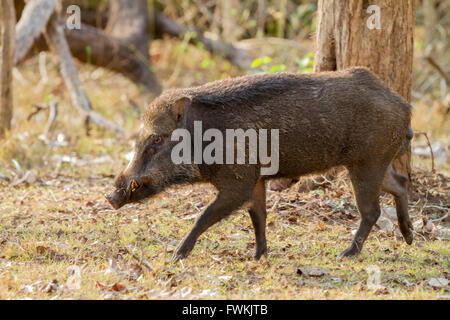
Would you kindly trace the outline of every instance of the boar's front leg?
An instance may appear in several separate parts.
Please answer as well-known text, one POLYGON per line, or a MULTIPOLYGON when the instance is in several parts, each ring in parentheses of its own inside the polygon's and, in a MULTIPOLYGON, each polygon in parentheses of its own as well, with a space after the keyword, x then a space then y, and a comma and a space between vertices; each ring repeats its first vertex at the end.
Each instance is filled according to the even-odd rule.
POLYGON ((252 203, 249 211, 254 229, 256 240, 256 251, 254 256, 255 260, 259 260, 263 254, 264 255, 267 256, 267 247, 265 229, 266 231, 266 191, 265 184, 264 180, 259 180, 255 187, 253 192, 252 203))
POLYGON ((172 260, 175 261, 186 258, 193 248, 199 236, 211 226, 229 215, 234 211, 240 207, 251 198, 253 189, 256 182, 244 182, 233 181, 233 184, 227 184, 226 188, 221 189, 219 184, 219 192, 216 198, 197 219, 192 230, 189 233, 181 242, 173 255, 172 260))

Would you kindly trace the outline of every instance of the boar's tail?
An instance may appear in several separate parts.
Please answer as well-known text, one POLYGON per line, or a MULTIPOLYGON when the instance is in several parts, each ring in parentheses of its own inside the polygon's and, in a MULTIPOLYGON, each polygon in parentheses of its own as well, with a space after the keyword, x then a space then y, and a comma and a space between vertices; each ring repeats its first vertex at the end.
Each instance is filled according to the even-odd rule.
POLYGON ((408 127, 408 129, 404 143, 401 148, 397 154, 397 156, 404 154, 407 151, 411 141, 414 135, 414 133, 411 127, 408 127))

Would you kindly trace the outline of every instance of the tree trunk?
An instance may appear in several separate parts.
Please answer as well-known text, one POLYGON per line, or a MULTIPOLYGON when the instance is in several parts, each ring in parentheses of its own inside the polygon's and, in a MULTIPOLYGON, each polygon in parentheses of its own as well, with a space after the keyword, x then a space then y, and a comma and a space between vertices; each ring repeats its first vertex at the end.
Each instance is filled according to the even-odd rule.
MULTIPOLYGON (((407 0, 349 0, 332 1, 328 0, 318 0, 318 21, 314 72, 339 70, 354 66, 364 66, 368 68, 382 79, 386 85, 409 102, 411 97, 415 12, 415 1, 407 0), (376 5, 379 9, 380 23, 378 27, 376 21, 376 5)), ((397 172, 409 178, 411 171, 410 163, 411 153, 409 148, 407 153, 394 160, 392 165, 397 172)))
POLYGON ((12 96, 12 76, 15 42, 15 14, 14 5, 12 0, 2 0, 0 3, 0 137, 4 135, 5 131, 10 129, 12 116, 13 105, 12 96))

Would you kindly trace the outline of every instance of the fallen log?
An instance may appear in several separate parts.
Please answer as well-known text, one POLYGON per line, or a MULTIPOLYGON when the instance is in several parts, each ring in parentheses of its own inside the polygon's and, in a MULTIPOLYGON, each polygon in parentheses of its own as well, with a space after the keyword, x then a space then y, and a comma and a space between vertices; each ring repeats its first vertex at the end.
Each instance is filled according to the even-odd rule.
POLYGON ((148 60, 138 54, 137 48, 131 43, 125 40, 109 36, 102 30, 83 24, 80 30, 65 30, 65 34, 71 51, 74 57, 83 62, 106 68, 122 74, 135 83, 142 86, 144 90, 157 95, 161 92, 161 87, 156 77, 148 60))

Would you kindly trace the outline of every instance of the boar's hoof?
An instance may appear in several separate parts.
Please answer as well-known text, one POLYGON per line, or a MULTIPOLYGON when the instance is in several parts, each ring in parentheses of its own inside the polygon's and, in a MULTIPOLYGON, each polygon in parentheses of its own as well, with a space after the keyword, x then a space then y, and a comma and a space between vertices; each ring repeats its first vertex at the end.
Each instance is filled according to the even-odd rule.
POLYGON ((186 257, 190 254, 188 253, 184 253, 177 251, 173 254, 171 261, 172 259, 172 262, 179 262, 177 261, 182 260, 186 258, 188 258, 186 257))
POLYGON ((358 250, 357 246, 352 244, 351 246, 339 255, 338 259, 341 259, 346 258, 353 257, 359 254, 360 252, 360 250, 358 250))
POLYGON ((409 231, 404 233, 402 232, 405 242, 409 245, 411 245, 413 241, 414 236, 413 235, 413 234, 411 230, 407 230, 409 231))
POLYGON ((256 261, 260 260, 260 259, 263 255, 265 255, 263 256, 267 258, 267 247, 262 247, 264 248, 257 248, 255 253, 254 258, 256 261))
POLYGON ((410 220, 408 218, 408 221, 399 221, 399 224, 400 230, 406 243, 409 245, 411 245, 414 237, 413 234, 414 229, 412 224, 410 220))
POLYGON ((184 240, 183 240, 175 251, 175 252, 172 257, 172 262, 176 262, 183 259, 187 258, 192 250, 194 246, 195 242, 193 243, 188 242, 190 241, 184 240))
POLYGON ((171 261, 174 262, 178 262, 178 261, 183 259, 176 251, 172 256, 171 261))

